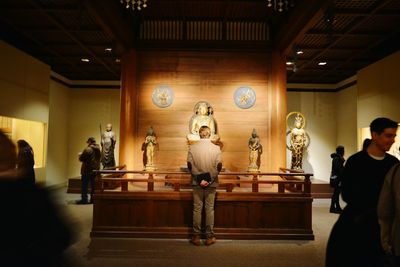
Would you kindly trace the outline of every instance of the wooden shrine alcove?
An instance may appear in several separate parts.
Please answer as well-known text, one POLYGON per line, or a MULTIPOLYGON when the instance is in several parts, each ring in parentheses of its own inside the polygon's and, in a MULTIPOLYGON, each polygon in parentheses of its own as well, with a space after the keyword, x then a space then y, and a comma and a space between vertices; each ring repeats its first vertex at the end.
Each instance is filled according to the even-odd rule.
MULTIPOLYGON (((314 239, 312 227, 312 203, 310 173, 296 174, 305 178, 301 180, 282 180, 281 175, 289 176, 295 174, 282 173, 262 173, 228 172, 220 174, 219 179, 225 190, 218 189, 215 204, 215 221, 214 228, 217 238, 228 239, 291 239, 310 240, 314 239), (288 185, 296 185, 302 190, 291 192, 285 189, 288 185), (249 179, 238 179, 239 175, 249 179)), ((122 187, 117 190, 108 190, 103 187, 95 194, 94 199, 92 237, 130 237, 153 238, 189 238, 191 233, 192 213, 192 189, 183 189, 190 181, 190 174, 183 172, 156 172, 148 173, 141 171, 99 171, 103 174, 116 173, 133 175, 133 178, 101 178, 101 184, 105 183, 111 179, 121 181, 122 187)))

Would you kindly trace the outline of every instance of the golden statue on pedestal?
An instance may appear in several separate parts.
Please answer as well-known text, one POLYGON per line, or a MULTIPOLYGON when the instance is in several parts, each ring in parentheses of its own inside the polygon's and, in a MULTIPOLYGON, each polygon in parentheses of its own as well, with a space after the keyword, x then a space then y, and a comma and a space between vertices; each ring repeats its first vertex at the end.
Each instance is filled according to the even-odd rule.
POLYGON ((219 138, 217 134, 217 128, 216 123, 213 117, 213 111, 212 107, 208 103, 204 101, 200 101, 195 105, 194 112, 195 113, 192 117, 189 124, 189 131, 190 133, 186 136, 190 144, 199 140, 200 140, 199 134, 199 130, 201 126, 207 126, 210 128, 211 134, 210 138, 214 144, 215 143, 218 142, 219 138))
POLYGON ((154 164, 154 156, 156 148, 158 144, 156 139, 156 135, 152 127, 150 127, 146 135, 145 141, 142 145, 143 157, 144 170, 148 171, 152 171, 156 170, 156 168, 154 164))
POLYGON ((249 162, 248 171, 251 172, 255 172, 259 171, 261 161, 262 147, 260 140, 257 134, 255 129, 253 129, 251 136, 251 137, 248 142, 248 146, 250 150, 249 153, 249 162))
POLYGON ((305 119, 304 115, 299 112, 291 112, 286 116, 286 121, 290 130, 288 131, 289 137, 289 144, 287 144, 287 148, 291 151, 292 155, 291 156, 291 169, 302 170, 302 164, 304 149, 308 146, 309 142, 309 138, 304 129, 305 125, 305 119), (294 116, 294 127, 289 125, 289 119, 294 116))

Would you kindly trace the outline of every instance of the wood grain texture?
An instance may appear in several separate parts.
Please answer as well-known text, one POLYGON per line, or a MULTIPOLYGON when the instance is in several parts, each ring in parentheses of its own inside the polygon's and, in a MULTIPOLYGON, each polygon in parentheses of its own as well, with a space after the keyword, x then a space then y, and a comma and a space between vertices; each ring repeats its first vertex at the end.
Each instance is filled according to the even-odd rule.
MULTIPOLYGON (((175 238, 189 238, 191 233, 192 217, 192 191, 185 192, 131 192, 127 193, 111 192, 95 195, 92 232, 90 236, 103 237, 120 237, 175 238)), ((240 239, 295 239, 314 240, 311 221, 311 209, 312 197, 303 195, 291 195, 287 196, 264 193, 232 193, 218 192, 216 197, 215 212, 215 231, 217 238, 240 239)))
POLYGON ((168 170, 177 170, 182 166, 186 166, 187 143, 186 136, 189 132, 189 123, 195 104, 201 100, 209 102, 214 110, 214 117, 217 123, 218 133, 224 146, 222 149, 223 165, 231 171, 241 171, 246 170, 249 163, 247 143, 254 127, 257 131, 264 149, 261 162, 261 171, 277 171, 279 167, 285 166, 285 145, 286 87, 284 81, 286 73, 284 58, 278 56, 272 53, 260 53, 252 52, 244 53, 222 52, 168 51, 142 51, 129 58, 135 61, 137 68, 123 69, 123 75, 131 82, 128 90, 136 90, 129 95, 131 101, 121 101, 121 117, 121 131, 127 136, 133 136, 133 141, 126 137, 120 141, 123 156, 120 161, 132 161, 133 166, 128 164, 128 169, 142 169, 142 153, 140 149, 148 128, 152 125, 157 135, 160 149, 156 152, 155 163, 159 169, 168 170), (250 86, 256 93, 257 97, 255 105, 248 109, 241 109, 236 106, 233 99, 234 91, 241 86, 250 86), (152 103, 151 97, 153 90, 159 85, 167 85, 173 90, 174 98, 172 105, 166 108, 159 108, 152 103), (137 92, 138 101, 136 108, 129 109, 123 105, 132 105, 137 92), (124 121, 129 126, 122 126, 124 121))

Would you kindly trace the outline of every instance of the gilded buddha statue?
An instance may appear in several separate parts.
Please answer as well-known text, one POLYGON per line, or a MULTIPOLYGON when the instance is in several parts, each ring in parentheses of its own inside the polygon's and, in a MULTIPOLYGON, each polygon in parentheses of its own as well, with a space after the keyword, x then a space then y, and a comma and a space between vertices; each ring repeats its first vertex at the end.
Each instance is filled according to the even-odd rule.
POLYGON ((213 142, 218 142, 219 138, 217 134, 217 130, 216 123, 213 117, 213 109, 208 103, 204 101, 199 101, 195 106, 194 110, 195 114, 192 117, 189 124, 189 133, 186 138, 190 141, 197 141, 200 139, 199 134, 199 130, 201 126, 209 126, 211 133, 211 137, 210 137, 213 142))
POLYGON ((297 112, 291 112, 287 118, 295 114, 294 125, 289 132, 289 145, 286 146, 292 152, 291 159, 291 169, 302 170, 302 165, 304 149, 308 146, 309 142, 308 137, 304 129, 305 123, 305 118, 301 113, 297 112))

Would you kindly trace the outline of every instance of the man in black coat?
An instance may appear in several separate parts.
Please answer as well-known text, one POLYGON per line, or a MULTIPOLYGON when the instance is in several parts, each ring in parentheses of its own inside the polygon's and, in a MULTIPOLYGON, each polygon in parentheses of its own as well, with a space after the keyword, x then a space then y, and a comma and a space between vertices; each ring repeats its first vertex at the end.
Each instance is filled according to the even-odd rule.
POLYGON ((378 118, 370 123, 371 138, 371 142, 366 150, 363 150, 349 157, 345 166, 341 183, 342 197, 347 204, 333 228, 328 241, 326 257, 326 267, 343 267, 347 266, 358 267, 373 267, 380 266, 384 254, 380 241, 380 229, 377 214, 377 205, 381 188, 386 174, 392 166, 398 162, 397 158, 387 153, 395 140, 398 123, 387 118, 378 118))
POLYGON ((96 173, 93 172, 93 170, 100 170, 100 163, 101 153, 100 146, 96 142, 94 137, 90 137, 87 141, 88 145, 79 156, 79 160, 82 162, 81 169, 81 177, 82 181, 81 190, 81 200, 77 201, 77 204, 84 204, 93 203, 93 195, 95 191, 95 183, 96 173), (91 194, 90 202, 88 202, 88 185, 90 182, 91 190, 90 196, 91 194))

